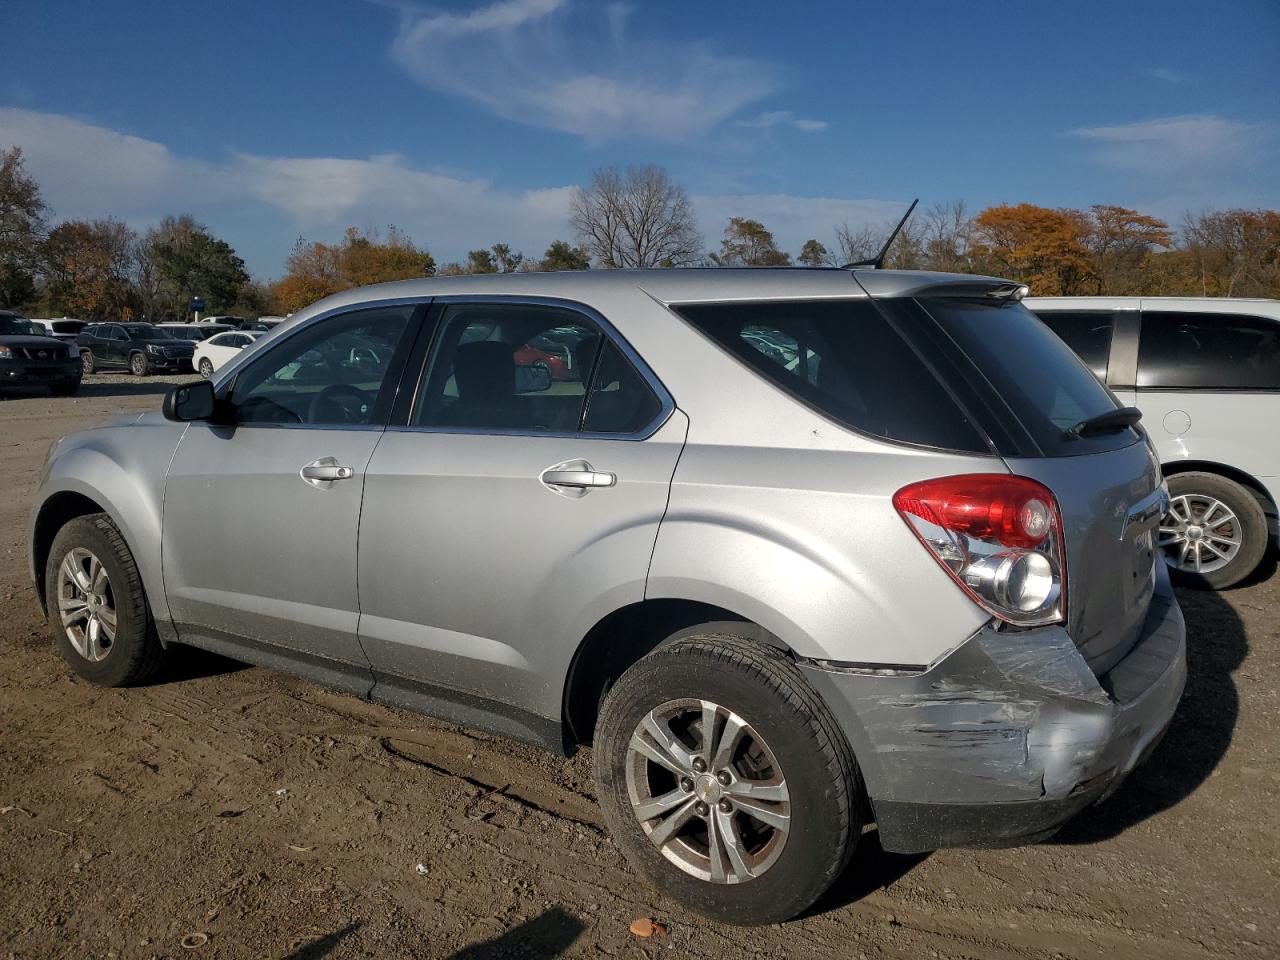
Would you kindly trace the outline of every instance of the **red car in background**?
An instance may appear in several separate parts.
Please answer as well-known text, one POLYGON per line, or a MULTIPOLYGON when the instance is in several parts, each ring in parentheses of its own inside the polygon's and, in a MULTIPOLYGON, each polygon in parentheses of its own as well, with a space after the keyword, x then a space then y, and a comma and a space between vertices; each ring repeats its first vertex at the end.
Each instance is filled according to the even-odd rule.
POLYGON ((515 351, 514 358, 516 366, 529 366, 546 368, 553 380, 581 380, 582 376, 579 370, 578 345, 589 335, 587 331, 572 326, 554 329, 538 335, 515 351))

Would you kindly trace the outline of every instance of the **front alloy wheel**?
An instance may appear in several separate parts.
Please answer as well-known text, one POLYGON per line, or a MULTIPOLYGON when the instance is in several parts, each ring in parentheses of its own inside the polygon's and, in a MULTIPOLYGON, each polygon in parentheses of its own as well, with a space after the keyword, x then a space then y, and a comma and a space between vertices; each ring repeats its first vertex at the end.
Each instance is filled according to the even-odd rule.
POLYGON ((777 759, 757 731, 733 711, 708 700, 672 700, 649 712, 635 729, 627 752, 626 781, 632 808, 646 835, 663 856, 689 875, 718 884, 739 883, 761 875, 775 863, 785 847, 791 823, 789 791, 777 759))
POLYGON ((88 661, 96 663, 110 655, 116 634, 117 618, 114 595, 106 569, 96 555, 84 548, 74 548, 65 557, 59 568, 57 593, 59 617, 73 649, 88 661))

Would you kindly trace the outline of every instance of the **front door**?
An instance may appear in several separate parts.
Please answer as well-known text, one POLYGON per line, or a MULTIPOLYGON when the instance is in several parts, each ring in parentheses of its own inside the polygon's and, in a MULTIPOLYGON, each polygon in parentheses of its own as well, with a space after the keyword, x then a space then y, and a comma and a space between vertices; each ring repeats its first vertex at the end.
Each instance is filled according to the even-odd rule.
POLYGON ((373 695, 414 706, 416 698, 462 704, 461 718, 472 696, 501 701, 502 731, 537 738, 539 718, 558 718, 565 670, 576 645, 597 620, 628 603, 642 601, 648 565, 685 433, 686 419, 599 322, 575 310, 550 305, 470 302, 439 307, 435 350, 412 410, 385 434, 369 466, 360 536, 361 641, 378 679, 373 695))
POLYGON ((191 423, 176 452, 166 486, 162 537, 164 581, 169 606, 183 641, 218 648, 230 641, 264 649, 283 648, 341 686, 344 672, 357 679, 345 685, 367 691, 367 663, 357 643, 356 544, 366 468, 382 433, 415 328, 416 304, 404 304, 339 314, 302 327, 240 371, 229 388, 217 423, 191 423))

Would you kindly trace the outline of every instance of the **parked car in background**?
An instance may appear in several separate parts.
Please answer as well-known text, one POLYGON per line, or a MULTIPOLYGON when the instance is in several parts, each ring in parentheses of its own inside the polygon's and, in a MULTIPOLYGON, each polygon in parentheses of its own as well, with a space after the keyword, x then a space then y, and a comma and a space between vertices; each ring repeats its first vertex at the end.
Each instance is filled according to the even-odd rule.
POLYGON ((49 319, 39 319, 32 321, 42 325, 49 331, 49 335, 68 344, 75 344, 79 334, 85 325, 87 321, 66 317, 49 319))
POLYGON ((157 329, 163 330, 169 335, 176 339, 183 339, 198 343, 225 331, 235 329, 232 325, 221 323, 162 323, 157 325, 157 329))
POLYGON ((90 374, 99 369, 124 369, 137 376, 146 376, 155 372, 179 372, 190 370, 194 344, 189 340, 173 338, 165 331, 149 323, 97 323, 86 326, 79 335, 78 342, 84 374, 90 374))
POLYGON ((232 330, 221 332, 208 339, 196 344, 192 360, 195 370, 206 378, 210 378, 216 370, 233 358, 245 347, 263 334, 257 332, 232 330))
POLYGON ((159 411, 68 437, 50 450, 30 536, 31 570, 58 649, 77 673, 104 686, 139 682, 182 643, 293 672, 358 694, 563 750, 593 743, 597 795, 618 846, 658 888, 708 916, 748 925, 779 922, 805 909, 838 878, 871 818, 887 851, 1038 840, 1112 791, 1161 739, 1185 685, 1184 622, 1152 540, 1166 501, 1157 461, 1134 418, 1019 301, 1020 284, 972 276, 831 268, 520 273, 409 281, 345 291, 316 303, 207 379, 174 388, 159 411), (558 381, 514 361, 523 344, 572 329, 584 378, 558 381))
POLYGON ((229 328, 237 328, 247 321, 245 318, 234 315, 209 315, 201 318, 197 321, 197 325, 214 324, 229 328))
POLYGON ((1277 536, 1280 493, 1280 363, 1280 301, 1230 298, 1063 297, 1026 299, 1027 306, 1044 320, 1125 403, 1143 410, 1143 423, 1157 450, 1171 495, 1170 512, 1161 523, 1158 545, 1178 580, 1192 586, 1223 588, 1238 583, 1254 571, 1277 536))
POLYGON ((9 385, 45 385, 53 395, 63 396, 75 393, 81 385, 81 368, 76 346, 51 337, 42 323, 26 319, 14 312, 0 310, 0 390, 9 385))
POLYGON ((252 320, 244 320, 240 325, 240 329, 247 330, 260 333, 269 331, 287 319, 286 317, 272 316, 265 316, 252 320))

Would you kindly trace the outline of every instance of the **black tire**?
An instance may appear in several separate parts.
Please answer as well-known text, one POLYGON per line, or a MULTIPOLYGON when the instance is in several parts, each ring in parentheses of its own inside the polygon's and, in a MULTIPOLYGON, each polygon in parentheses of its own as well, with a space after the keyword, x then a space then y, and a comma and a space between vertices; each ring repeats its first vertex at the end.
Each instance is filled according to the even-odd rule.
POLYGON ((69 396, 75 394, 79 389, 81 385, 81 379, 75 379, 73 380, 55 381, 48 383, 48 388, 51 394, 55 396, 69 396))
MULTIPOLYGON (((1208 497, 1219 501, 1233 513, 1239 524, 1240 546, 1229 562, 1217 570, 1198 572, 1170 564, 1170 576, 1177 584, 1198 589, 1224 589, 1239 583, 1255 570, 1265 554, 1269 539, 1269 527, 1265 513, 1257 498, 1242 485, 1218 474, 1203 472, 1187 472, 1172 475, 1167 480, 1171 497, 1208 497)), ((1162 521, 1162 526, 1176 525, 1179 520, 1170 513, 1162 521)))
POLYGON ((604 698, 595 734, 594 763, 600 803, 608 826, 623 853, 651 884, 693 910, 715 920, 744 925, 760 925, 785 921, 807 908, 825 892, 849 862, 861 830, 863 804, 853 755, 832 714, 792 661, 776 649, 744 638, 719 634, 688 636, 661 646, 627 670, 604 698), (661 704, 684 699, 707 699, 741 716, 773 752, 789 790, 790 830, 776 860, 759 875, 738 883, 716 883, 693 876, 669 860, 648 837, 632 807, 627 784, 628 744, 641 721, 661 704))
POLYGON ((80 356, 83 375, 90 375, 94 373, 96 368, 96 362, 94 356, 91 351, 86 349, 81 351, 80 356))
POLYGON ((145 353, 139 352, 135 352, 129 356, 129 370, 134 376, 143 377, 150 375, 151 371, 151 363, 145 353))
POLYGON ((215 371, 209 357, 205 357, 200 360, 199 371, 200 375, 206 379, 211 379, 215 371))
POLYGON ((49 622, 55 648, 76 673, 98 685, 112 687, 136 684, 151 676, 161 664, 165 652, 159 641, 139 573, 127 544, 106 513, 84 515, 69 521, 55 536, 45 568, 45 595, 49 613, 49 622), (91 661, 76 650, 59 614, 59 570, 65 558, 76 548, 86 549, 99 559, 107 575, 116 617, 115 637, 102 660, 91 661))

